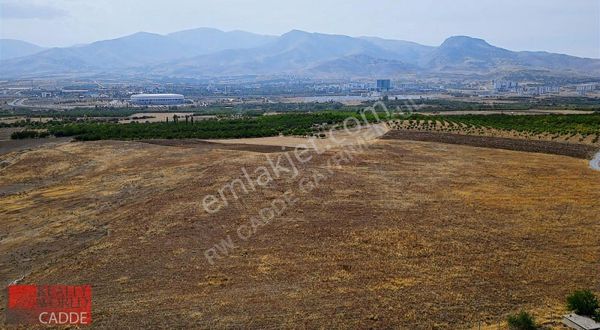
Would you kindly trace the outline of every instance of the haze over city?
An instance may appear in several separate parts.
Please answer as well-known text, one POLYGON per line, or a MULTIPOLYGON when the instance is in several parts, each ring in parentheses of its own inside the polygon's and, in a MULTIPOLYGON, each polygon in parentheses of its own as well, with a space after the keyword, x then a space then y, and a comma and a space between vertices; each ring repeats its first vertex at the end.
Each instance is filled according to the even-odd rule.
POLYGON ((54 0, 50 1, 23 0, 0 0, 0 37, 28 41, 45 47, 68 46, 119 37, 141 31, 164 34, 197 27, 211 27, 226 30, 243 30, 261 34, 280 35, 294 29, 315 32, 356 36, 373 36, 418 42, 422 44, 436 46, 452 35, 467 35, 484 39, 497 46, 514 50, 539 50, 600 59, 600 2, 587 0, 476 1, 464 0, 453 1, 452 7, 435 0, 405 1, 384 0, 375 2, 350 0, 310 1, 293 0, 289 1, 261 0, 257 1, 234 0, 174 1, 125 1, 109 0, 87 1, 54 0))

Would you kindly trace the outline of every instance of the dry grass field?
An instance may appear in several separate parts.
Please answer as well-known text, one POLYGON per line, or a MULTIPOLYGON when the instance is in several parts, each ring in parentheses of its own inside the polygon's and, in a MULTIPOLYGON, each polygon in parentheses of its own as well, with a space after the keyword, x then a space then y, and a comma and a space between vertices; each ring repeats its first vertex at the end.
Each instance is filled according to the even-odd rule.
MULTIPOLYGON (((298 176, 284 175, 211 215, 201 207, 204 196, 215 193, 226 183, 243 176, 241 169, 254 170, 281 154, 250 147, 221 148, 206 144, 115 142, 64 143, 0 156, 0 277, 3 286, 22 278, 21 283, 44 284, 91 284, 93 288, 93 317, 96 328, 198 327, 203 328, 349 328, 466 329, 481 324, 495 326, 510 314, 525 308, 550 327, 559 323, 566 295, 579 287, 600 291, 600 172, 592 171, 585 160, 561 156, 401 140, 377 140, 363 150, 353 150, 339 166, 331 165, 337 150, 330 150, 298 166, 298 176), (286 191, 292 191, 297 201, 246 240, 239 239, 237 230, 286 191), (229 236, 236 247, 209 264, 205 252, 229 236), (299 189, 299 183, 316 177, 321 179, 310 192, 299 189)), ((1 308, 5 308, 6 290, 0 290, 1 308)))

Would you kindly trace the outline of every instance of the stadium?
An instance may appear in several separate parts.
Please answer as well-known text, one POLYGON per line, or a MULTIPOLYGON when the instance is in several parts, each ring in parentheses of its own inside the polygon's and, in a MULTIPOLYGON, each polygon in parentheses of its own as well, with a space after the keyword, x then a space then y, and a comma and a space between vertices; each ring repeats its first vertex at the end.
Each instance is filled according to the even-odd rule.
POLYGON ((179 105, 185 103, 185 99, 183 95, 179 94, 139 94, 135 95, 132 95, 130 99, 130 103, 137 105, 179 105))

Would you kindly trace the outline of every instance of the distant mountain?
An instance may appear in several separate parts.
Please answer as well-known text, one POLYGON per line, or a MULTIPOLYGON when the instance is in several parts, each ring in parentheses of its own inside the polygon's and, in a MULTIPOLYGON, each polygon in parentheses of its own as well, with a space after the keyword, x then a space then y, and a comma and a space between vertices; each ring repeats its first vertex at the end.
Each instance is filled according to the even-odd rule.
POLYGON ((44 48, 31 43, 19 40, 9 39, 0 39, 0 60, 6 60, 14 58, 22 57, 30 55, 41 52, 44 48))
POLYGON ((401 61, 385 59, 375 58, 365 55, 352 55, 341 58, 325 62, 318 65, 307 70, 307 72, 316 76, 322 77, 341 78, 353 78, 362 77, 366 78, 373 77, 384 77, 401 73, 412 73, 418 71, 418 67, 401 61))
POLYGON ((567 73, 586 73, 598 77, 600 74, 600 60, 596 59, 582 58, 561 54, 556 54, 545 52, 532 52, 525 51, 517 53, 518 63, 524 67, 531 68, 538 68, 567 73))
POLYGON ((277 39, 277 37, 273 36, 260 35, 242 31, 236 31, 224 32, 218 29, 206 28, 200 28, 196 29, 188 30, 168 34, 167 37, 177 41, 192 50, 195 55, 203 55, 231 49, 242 49, 258 47, 277 39))
POLYGON ((318 67, 323 68, 324 63, 352 56, 368 56, 372 58, 393 60, 397 55, 395 53, 378 47, 365 40, 339 35, 331 35, 306 32, 295 30, 283 35, 275 40, 260 47, 243 50, 229 50, 170 63, 153 68, 163 74, 179 76, 192 75, 214 76, 219 75, 236 75, 255 74, 262 75, 291 74, 318 73, 318 67))
POLYGON ((0 69, 0 73, 10 76, 33 75, 96 73, 107 73, 151 65, 195 56, 210 53, 217 49, 253 47, 264 44, 274 37, 269 37, 243 32, 226 32, 210 29, 195 29, 176 33, 165 36, 157 34, 142 32, 120 38, 95 42, 91 44, 65 48, 53 48, 31 56, 17 58, 5 61, 0 69))
POLYGON ((397 54, 399 60, 408 63, 416 65, 426 56, 436 49, 435 47, 425 46, 414 42, 397 40, 392 40, 373 37, 362 37, 361 39, 365 40, 381 48, 397 54))
POLYGON ((600 73, 600 60, 580 58, 566 55, 541 52, 515 52, 493 46, 481 39, 462 36, 449 37, 441 46, 424 56, 419 65, 435 72, 462 72, 483 74, 493 72, 508 72, 528 70, 539 70, 551 72, 561 72, 567 74, 583 75, 600 73))
POLYGON ((400 77, 408 73, 461 76, 514 76, 545 75, 555 77, 600 77, 600 60, 540 52, 515 52, 491 45, 484 40, 465 36, 450 37, 439 47, 424 46, 413 42, 369 37, 354 38, 349 36, 312 33, 294 30, 278 37, 259 35, 241 31, 224 32, 216 29, 201 28, 162 35, 143 32, 120 38, 75 47, 50 49, 27 56, 2 60, 0 64, 0 75, 8 77, 91 74, 151 76, 184 78, 253 75, 297 75, 316 78, 325 77, 400 77))
POLYGON ((421 65, 432 69, 443 70, 453 69, 456 70, 484 70, 507 64, 512 63, 516 57, 516 53, 489 45, 485 40, 461 36, 449 37, 441 46, 440 46, 427 55, 422 58, 421 65))
POLYGON ((65 74, 99 72, 105 72, 156 63, 190 55, 187 50, 178 42, 167 37, 155 34, 141 32, 128 36, 115 39, 95 42, 91 44, 65 48, 54 48, 29 56, 6 61, 0 72, 9 75, 21 74, 25 75, 48 74, 65 74))

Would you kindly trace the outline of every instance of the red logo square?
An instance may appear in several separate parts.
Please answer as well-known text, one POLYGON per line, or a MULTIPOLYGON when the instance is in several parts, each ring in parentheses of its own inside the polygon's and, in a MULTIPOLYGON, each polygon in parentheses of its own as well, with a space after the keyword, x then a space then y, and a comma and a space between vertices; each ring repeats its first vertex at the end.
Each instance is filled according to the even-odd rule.
POLYGON ((56 285, 12 285, 7 288, 8 294, 8 304, 6 312, 7 323, 12 324, 25 324, 32 325, 37 324, 57 326, 80 325, 90 325, 92 322, 91 310, 92 302, 92 288, 88 285, 78 286, 56 285))
POLYGON ((8 309, 34 309, 37 305, 37 287, 33 285, 13 285, 8 287, 8 309))

